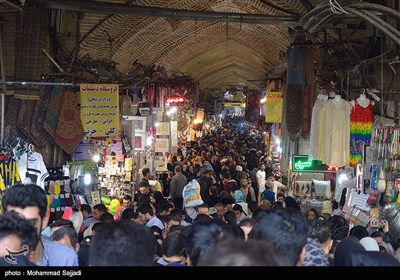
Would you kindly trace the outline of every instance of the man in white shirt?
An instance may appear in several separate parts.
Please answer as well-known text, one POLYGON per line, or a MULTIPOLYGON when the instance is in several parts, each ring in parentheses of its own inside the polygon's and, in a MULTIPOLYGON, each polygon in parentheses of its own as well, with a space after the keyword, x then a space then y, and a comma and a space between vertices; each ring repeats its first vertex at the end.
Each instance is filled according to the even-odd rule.
POLYGON ((273 173, 269 173, 267 176, 267 181, 272 181, 274 184, 273 190, 275 194, 275 200, 277 199, 276 195, 278 192, 282 192, 282 190, 286 190, 285 191, 288 189, 287 186, 284 185, 278 181, 277 182, 273 173))
POLYGON ((261 163, 259 167, 259 169, 256 174, 258 190, 257 201, 258 205, 260 205, 261 201, 261 194, 265 191, 266 177, 265 168, 265 164, 263 163, 261 163))

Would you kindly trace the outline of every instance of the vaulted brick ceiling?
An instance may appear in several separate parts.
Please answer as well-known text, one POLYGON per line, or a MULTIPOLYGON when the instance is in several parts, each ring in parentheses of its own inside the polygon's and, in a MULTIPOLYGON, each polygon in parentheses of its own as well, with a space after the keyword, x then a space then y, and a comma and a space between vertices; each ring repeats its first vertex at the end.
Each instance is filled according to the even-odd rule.
MULTIPOLYGON (((313 43, 332 42, 341 48, 342 38, 346 39, 350 47, 354 44, 350 41, 356 37, 362 40, 360 48, 352 50, 356 55, 376 55, 373 51, 364 51, 370 44, 367 25, 372 24, 385 33, 389 33, 394 41, 400 45, 396 30, 388 30, 385 23, 381 24, 367 14, 376 8, 373 3, 387 5, 386 1, 380 0, 358 1, 339 1, 353 12, 338 11, 338 4, 324 0, 101 0, 25 0, 35 4, 44 5, 48 8, 82 12, 81 16, 75 13, 69 23, 74 25, 79 17, 79 58, 88 57, 96 61, 115 62, 120 73, 129 74, 136 60, 147 66, 160 65, 164 67, 169 75, 176 73, 189 75, 198 81, 201 89, 218 89, 231 85, 245 85, 251 88, 258 88, 265 81, 266 75, 278 65, 280 56, 296 37, 306 36, 300 40, 311 40, 307 36, 312 36, 313 43)), ((386 14, 380 7, 372 16, 386 14)), ((398 18, 396 12, 392 11, 390 16, 398 18)))
MULTIPOLYGON (((286 49, 289 43, 288 25, 256 24, 233 22, 193 20, 122 15, 105 16, 104 14, 86 13, 81 23, 81 34, 90 33, 81 44, 80 55, 88 55, 92 58, 102 60, 106 59, 116 62, 118 69, 125 74, 135 60, 147 65, 158 64, 164 66, 169 74, 176 73, 182 73, 187 74, 198 80, 201 88, 219 88, 232 84, 244 84, 252 88, 259 88, 261 82, 265 77, 267 72, 274 68, 278 62, 279 52, 286 49), (105 21, 92 30, 97 23, 107 17, 105 21)), ((275 9, 258 0, 235 0, 215 1, 181 0, 174 1, 168 0, 139 0, 130 2, 138 6, 192 10, 198 11, 239 13, 284 16, 288 14, 275 9)), ((294 1, 270 1, 290 11, 303 13, 308 12, 299 0, 294 1)), ((120 0, 110 0, 106 2, 121 3, 128 3, 120 0)))

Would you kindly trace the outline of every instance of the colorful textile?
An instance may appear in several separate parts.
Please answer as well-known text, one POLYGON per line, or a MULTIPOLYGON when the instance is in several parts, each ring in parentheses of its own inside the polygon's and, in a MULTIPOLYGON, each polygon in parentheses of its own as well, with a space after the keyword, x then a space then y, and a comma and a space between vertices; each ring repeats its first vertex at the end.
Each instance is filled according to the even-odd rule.
POLYGON ((63 99, 65 88, 63 87, 56 86, 52 88, 52 93, 50 101, 49 100, 48 108, 44 122, 44 127, 49 134, 53 137, 54 137, 56 130, 58 119, 63 101, 63 99))
POLYGON ((287 80, 288 85, 304 85, 305 83, 304 59, 304 49, 295 47, 289 49, 288 57, 288 61, 287 80))
POLYGON ((304 86, 298 85, 288 85, 286 96, 285 120, 288 134, 291 140, 295 140, 299 135, 301 127, 302 119, 302 110, 303 96, 302 87, 304 86))
POLYGON ((69 154, 71 154, 85 135, 80 117, 80 113, 78 108, 76 102, 75 96, 73 90, 67 89, 64 94, 62 102, 62 106, 58 118, 57 126, 55 131, 54 140, 63 150, 69 154))
POLYGON ((260 93, 256 91, 248 91, 247 94, 245 112, 245 119, 250 122, 254 124, 257 128, 258 125, 259 115, 260 109, 259 111, 260 105, 260 93))
POLYGON ((32 120, 32 126, 36 126, 35 127, 46 140, 47 142, 54 143, 54 140, 52 136, 50 136, 46 129, 44 127, 44 123, 46 116, 48 108, 48 105, 50 101, 52 93, 52 90, 53 86, 48 86, 44 87, 41 87, 41 89, 40 94, 41 98, 39 102, 36 102, 36 104, 32 120))
POLYGON ((21 100, 17 99, 13 96, 11 96, 5 113, 5 137, 11 137, 13 136, 22 138, 23 140, 27 139, 23 135, 17 128, 18 117, 21 106, 21 100))
POLYGON ((36 129, 35 125, 32 125, 34 118, 34 114, 35 110, 36 102, 35 100, 24 100, 22 103, 21 108, 19 112, 18 119, 18 126, 21 130, 36 147, 42 148, 46 145, 47 141, 40 132, 36 129))
POLYGON ((307 139, 310 135, 311 125, 311 119, 313 103, 313 92, 314 70, 314 62, 313 60, 314 52, 312 47, 308 47, 304 49, 304 60, 305 82, 304 92, 303 109, 302 120, 301 131, 301 135, 303 139, 307 139))
POLYGON ((18 120, 17 122, 18 126, 21 130, 26 136, 29 136, 31 122, 35 105, 36 100, 23 100, 21 106, 18 116, 18 120))
POLYGON ((371 100, 366 108, 362 107, 358 102, 356 98, 354 101, 354 105, 351 112, 350 142, 350 166, 354 167, 361 161, 364 150, 364 145, 369 145, 371 140, 372 129, 373 123, 373 103, 371 100))
POLYGON ((308 85, 307 84, 304 88, 303 108, 302 117, 301 131, 301 135, 303 139, 307 139, 310 135, 311 118, 312 110, 312 87, 308 85))
POLYGON ((303 101, 304 96, 303 91, 303 87, 305 83, 304 58, 304 48, 290 48, 288 54, 288 59, 287 82, 288 85, 286 95, 286 100, 285 117, 286 125, 289 136, 291 140, 295 140, 299 136, 301 128, 302 123, 303 101))

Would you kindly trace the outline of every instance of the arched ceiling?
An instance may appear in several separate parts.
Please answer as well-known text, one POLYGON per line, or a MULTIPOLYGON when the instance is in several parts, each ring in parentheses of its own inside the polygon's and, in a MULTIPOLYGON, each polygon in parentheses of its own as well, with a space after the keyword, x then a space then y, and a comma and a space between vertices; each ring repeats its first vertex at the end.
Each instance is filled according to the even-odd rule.
MULTIPOLYGON (((89 54, 92 59, 102 59, 107 58, 117 63, 117 68, 122 72, 127 72, 135 59, 146 65, 158 64, 165 67, 168 73, 181 73, 189 75, 197 80, 201 88, 220 88, 232 84, 244 84, 251 88, 259 88, 260 82, 254 81, 264 79, 268 71, 272 69, 278 62, 279 51, 285 49, 289 42, 287 26, 281 25, 252 24, 242 23, 220 22, 147 17, 134 17, 123 15, 114 15, 93 31, 82 44, 80 51, 82 55, 89 54)), ((135 1, 135 5, 193 10, 202 10, 220 12, 282 15, 286 15, 259 1, 251 0, 211 1, 186 0, 172 1, 143 1, 135 1)), ((82 33, 89 32, 98 18, 97 14, 87 14, 80 25, 82 33)), ((304 9, 300 3, 297 8, 304 9)), ((125 1, 112 1, 122 3, 125 1)))
MULTIPOLYGON (((383 1, 373 0, 366 2, 346 1, 346 9, 353 9, 353 17, 346 17, 345 13, 338 13, 332 3, 322 0, 101 0, 26 0, 35 4, 44 5, 49 8, 75 12, 74 21, 79 23, 79 41, 74 50, 78 54, 75 58, 89 57, 94 61, 113 62, 121 74, 129 74, 137 61, 146 66, 163 66, 169 75, 178 74, 187 75, 195 79, 203 90, 222 88, 231 85, 244 85, 251 89, 259 89, 267 74, 276 68, 280 62, 280 56, 288 47, 297 35, 297 31, 304 36, 309 36, 314 33, 313 43, 321 39, 332 38, 340 44, 341 36, 349 40, 356 35, 364 40, 364 45, 369 45, 366 24, 361 28, 360 21, 353 21, 358 8, 372 9, 370 2, 385 5, 383 1), (310 28, 310 33, 303 32, 302 27, 306 30, 310 28), (326 27, 319 33, 313 32, 326 27)), ((389 35, 396 36, 396 31, 391 30, 389 35)), ((377 20, 373 25, 380 27, 377 20)))
MULTIPOLYGON (((98 7, 92 12, 83 9, 84 15, 80 23, 81 44, 78 51, 81 57, 88 55, 95 60, 106 60, 115 62, 119 71, 127 74, 135 60, 145 65, 159 65, 164 66, 168 74, 179 73, 188 75, 197 80, 201 88, 220 88, 233 84, 243 84, 251 88, 260 88, 260 84, 265 78, 267 73, 277 65, 280 51, 285 50, 290 43, 288 32, 288 25, 281 23, 288 23, 294 13, 304 14, 308 11, 301 1, 291 0, 270 1, 248 0, 144 0, 129 1, 123 0, 109 0, 105 1, 84 1, 88 2, 98 2, 98 7), (228 18, 224 19, 211 17, 210 20, 173 18, 146 16, 133 16, 129 14, 108 14, 100 9, 104 2, 116 4, 132 5, 162 9, 174 9, 194 11, 247 14, 256 18, 252 22, 257 22, 257 16, 272 16, 269 24, 246 23, 250 20, 237 20, 233 22, 228 18), (286 13, 272 7, 271 3, 288 10, 286 13)), ((48 3, 64 3, 67 10, 70 3, 78 5, 83 2, 71 0, 51 1, 40 0, 33 2, 48 3)), ((293 17, 293 26, 295 21, 293 17)))

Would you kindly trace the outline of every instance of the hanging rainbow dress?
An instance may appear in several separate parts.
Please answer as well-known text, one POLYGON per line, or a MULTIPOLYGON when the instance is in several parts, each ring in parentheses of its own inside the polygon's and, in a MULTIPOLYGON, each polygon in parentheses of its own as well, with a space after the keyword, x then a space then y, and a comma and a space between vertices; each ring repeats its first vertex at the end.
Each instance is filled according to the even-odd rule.
POLYGON ((356 98, 354 101, 354 106, 351 112, 350 137, 350 166, 354 167, 362 160, 365 145, 369 145, 371 140, 373 121, 373 101, 370 100, 367 107, 362 107, 358 102, 356 98))

